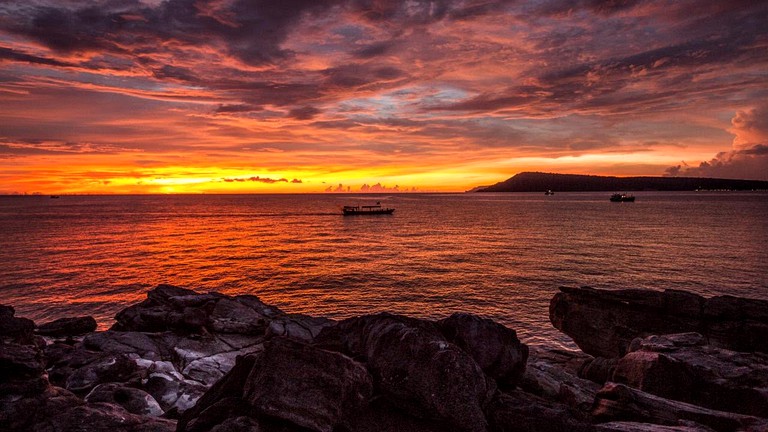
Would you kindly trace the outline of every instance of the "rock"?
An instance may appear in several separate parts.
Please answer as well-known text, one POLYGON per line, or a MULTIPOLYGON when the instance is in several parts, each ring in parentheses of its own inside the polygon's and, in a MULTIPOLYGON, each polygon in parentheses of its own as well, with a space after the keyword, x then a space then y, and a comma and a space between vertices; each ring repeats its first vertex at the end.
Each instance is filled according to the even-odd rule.
POLYGON ((597 432, 714 432, 714 430, 706 426, 694 424, 692 421, 690 425, 680 426, 663 426, 654 424, 633 422, 608 422, 596 426, 594 430, 597 432))
POLYGON ((135 354, 142 358, 152 360, 158 360, 170 358, 173 352, 173 348, 178 342, 180 338, 170 333, 160 333, 152 334, 129 331, 124 332, 112 331, 106 331, 89 334, 83 340, 83 344, 85 348, 115 354, 135 354))
POLYGON ((741 353, 708 346, 701 335, 694 333, 656 336, 635 340, 630 347, 630 352, 619 360, 613 375, 613 380, 658 396, 690 403, 713 409, 764 417, 768 417, 768 355, 760 353, 741 353))
POLYGON ((104 402, 119 405, 129 412, 133 414, 152 416, 161 416, 164 412, 156 400, 151 395, 144 391, 136 388, 128 387, 120 383, 107 383, 96 386, 84 399, 87 403, 104 402))
POLYGON ((12 381, 24 380, 37 377, 43 374, 45 365, 42 359, 40 351, 35 345, 3 344, 0 347, 0 383, 4 383, 12 381))
POLYGON ((345 425, 347 430, 351 432, 442 432, 456 430, 451 425, 444 422, 410 416, 390 404, 383 398, 375 398, 369 405, 359 410, 352 416, 348 419, 345 425))
POLYGON ((611 379, 614 373, 618 359, 612 358, 597 357, 585 362, 579 370, 577 375, 581 378, 587 379, 601 385, 611 379))
POLYGON ((274 339, 267 346, 264 352, 259 356, 243 387, 243 400, 262 414, 283 419, 300 426, 319 432, 329 432, 342 423, 347 416, 352 415, 360 408, 366 405, 372 394, 372 380, 364 366, 341 354, 320 349, 285 339, 274 339))
POLYGON ((76 336, 81 335, 95 331, 97 327, 97 324, 94 318, 90 316, 63 318, 38 326, 36 332, 41 335, 54 337, 69 336, 76 336))
POLYGON ((219 333, 229 333, 250 334, 255 335, 264 333, 266 322, 266 317, 262 315, 254 309, 247 306, 238 301, 224 298, 218 301, 212 311, 209 317, 209 326, 212 331, 219 333))
POLYGON ((564 405, 549 401, 518 390, 513 390, 508 393, 499 393, 487 409, 489 421, 494 431, 504 432, 508 431, 523 432, 587 432, 592 430, 592 426, 584 420, 584 416, 564 405))
POLYGON ((571 337, 583 351, 594 356, 613 358, 620 357, 625 354, 630 343, 634 338, 655 335, 694 332, 702 334, 712 346, 747 352, 768 352, 768 301, 722 296, 706 299, 695 294, 676 290, 656 291, 635 289, 614 291, 593 289, 588 287, 576 288, 561 287, 550 303, 550 320, 554 326, 571 337))
POLYGON ((648 423, 673 426, 685 426, 687 422, 693 422, 713 429, 719 432, 744 431, 761 431, 768 430, 768 420, 755 417, 713 410, 682 402, 673 401, 649 394, 622 384, 612 383, 607 383, 597 394, 594 407, 592 411, 593 417, 596 422, 605 422, 624 421, 648 423))
POLYGON ((75 393, 87 393, 99 384, 110 382, 136 382, 140 381, 141 377, 139 369, 134 361, 124 354, 105 354, 97 359, 75 370, 66 380, 66 388, 75 393))
POLYGON ((13 342, 24 344, 30 344, 34 342, 34 331, 35 325, 33 321, 25 318, 19 318, 15 317, 15 309, 10 306, 0 305, 0 341, 13 342))
POLYGON ((69 391, 58 387, 50 386, 44 383, 43 389, 33 394, 16 394, 5 391, 0 392, 0 431, 41 431, 52 430, 48 428, 37 428, 33 425, 46 422, 51 415, 67 411, 72 408, 83 404, 84 402, 69 391))
POLYGON ((244 383, 248 378, 257 362, 257 355, 237 357, 235 366, 220 380, 213 385, 197 402, 194 406, 182 414, 179 420, 177 430, 181 432, 185 431, 190 432, 207 431, 223 422, 229 417, 235 415, 247 414, 247 406, 242 399, 244 383))
POLYGON ((181 372, 184 376, 202 383, 209 387, 223 376, 234 366, 236 357, 257 352, 263 349, 263 338, 257 337, 235 339, 231 338, 220 338, 216 336, 209 336, 196 339, 182 338, 177 341, 174 347, 174 358, 178 359, 178 365, 181 372))
MULTIPOLYGON (((159 332, 170 331, 183 335, 215 333, 222 334, 226 333, 248 335, 263 335, 270 321, 285 316, 279 309, 264 304, 257 297, 248 295, 232 297, 217 293, 200 294, 193 291, 169 285, 161 285, 148 292, 146 300, 123 310, 116 315, 116 321, 111 330, 120 331, 159 332)), ((322 320, 317 318, 305 317, 288 322, 308 323, 314 320, 322 320)), ((318 324, 313 324, 308 328, 312 329, 318 324)))
POLYGON ((269 325, 266 334, 269 337, 283 337, 305 342, 312 342, 325 327, 333 326, 336 321, 321 317, 313 317, 301 314, 290 314, 272 320, 269 325))
POLYGON ((470 355, 488 376, 495 379, 499 385, 505 388, 514 388, 521 379, 527 362, 529 351, 527 346, 519 341, 515 331, 508 328, 491 320, 464 313, 456 313, 438 323, 442 332, 448 341, 453 343, 470 355))
POLYGON ((44 421, 38 423, 33 430, 38 431, 99 431, 122 432, 173 432, 176 428, 175 422, 160 418, 131 414, 122 407, 118 405, 106 403, 92 403, 94 404, 80 405, 60 413, 54 413, 44 421))
POLYGON ((578 377, 576 372, 584 357, 575 353, 568 353, 562 350, 552 350, 546 351, 538 347, 529 360, 523 379, 520 386, 525 391, 551 401, 556 401, 582 412, 588 412, 591 408, 595 395, 600 388, 598 384, 578 377))
POLYGON ((487 425, 482 409, 496 390, 495 383, 486 376, 474 360, 466 353, 445 339, 435 324, 427 321, 383 313, 344 320, 332 327, 325 328, 316 341, 321 346, 333 347, 350 356, 365 362, 374 379, 376 391, 381 393, 395 406, 414 416, 445 421, 454 428, 467 431, 486 431, 487 425))

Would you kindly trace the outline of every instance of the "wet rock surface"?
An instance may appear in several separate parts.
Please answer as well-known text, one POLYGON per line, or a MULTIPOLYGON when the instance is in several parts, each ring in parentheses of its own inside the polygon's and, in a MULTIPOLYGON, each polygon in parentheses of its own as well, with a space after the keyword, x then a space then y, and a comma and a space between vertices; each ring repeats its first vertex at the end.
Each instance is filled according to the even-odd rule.
POLYGON ((382 313, 335 321, 320 317, 285 313, 260 301, 257 297, 202 293, 162 284, 147 294, 147 300, 119 312, 112 330, 80 333, 91 320, 79 318, 53 321, 36 329, 33 322, 16 316, 12 307, 0 305, 0 430, 41 431, 285 431, 352 432, 517 431, 716 432, 768 430, 768 362, 762 337, 768 311, 766 302, 728 297, 705 298, 678 291, 564 289, 551 300, 551 322, 573 337, 585 352, 524 345, 513 330, 485 318, 461 313, 435 321, 382 313))

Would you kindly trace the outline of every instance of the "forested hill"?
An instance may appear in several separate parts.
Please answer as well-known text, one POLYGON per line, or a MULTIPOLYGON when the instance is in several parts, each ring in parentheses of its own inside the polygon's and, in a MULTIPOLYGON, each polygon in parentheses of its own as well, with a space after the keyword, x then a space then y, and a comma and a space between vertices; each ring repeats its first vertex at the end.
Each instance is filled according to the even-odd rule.
POLYGON ((623 177, 580 175, 531 172, 524 172, 516 175, 507 180, 477 191, 480 192, 543 192, 549 190, 557 192, 574 191, 639 191, 648 190, 671 191, 716 190, 768 190, 768 181, 683 177, 623 177))

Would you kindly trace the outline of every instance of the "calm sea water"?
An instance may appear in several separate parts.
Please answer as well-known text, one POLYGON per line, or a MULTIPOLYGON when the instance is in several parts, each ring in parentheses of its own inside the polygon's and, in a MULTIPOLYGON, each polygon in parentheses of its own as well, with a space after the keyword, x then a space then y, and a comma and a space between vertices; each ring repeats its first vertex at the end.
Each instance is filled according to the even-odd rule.
POLYGON ((561 285, 606 288, 684 289, 705 295, 726 294, 768 299, 768 193, 638 193, 636 203, 610 203, 607 193, 509 194, 297 195, 120 196, 0 197, 0 303, 15 305, 18 313, 40 323, 65 316, 88 314, 97 318, 103 328, 111 324, 115 312, 144 298, 147 290, 162 282, 202 291, 214 290, 229 294, 251 293, 285 310, 339 318, 380 311, 390 311, 437 319, 459 310, 490 317, 512 327, 528 342, 570 345, 548 322, 548 302, 561 285), (340 216, 340 206, 378 201, 398 209, 392 216, 340 216))

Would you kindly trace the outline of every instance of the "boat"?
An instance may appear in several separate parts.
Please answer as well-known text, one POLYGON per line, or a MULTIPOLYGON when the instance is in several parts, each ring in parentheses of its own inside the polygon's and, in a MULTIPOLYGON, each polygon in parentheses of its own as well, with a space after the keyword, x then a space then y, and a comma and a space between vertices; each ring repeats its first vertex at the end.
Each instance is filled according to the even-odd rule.
POLYGON ((58 199, 59 197, 59 195, 51 195, 50 198, 53 199, 58 199))
POLYGON ((614 193, 616 194, 611 195, 610 200, 612 202, 634 202, 636 198, 632 195, 623 194, 619 193, 614 193))
POLYGON ((548 195, 554 195, 554 192, 552 190, 548 190, 543 194, 548 195))
POLYGON ((394 208, 390 208, 382 207, 378 201, 375 205, 351 206, 345 206, 341 209, 344 215, 371 215, 392 214, 395 210, 394 208))

